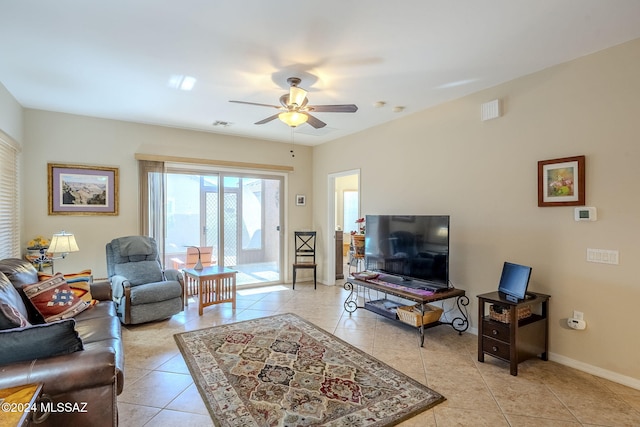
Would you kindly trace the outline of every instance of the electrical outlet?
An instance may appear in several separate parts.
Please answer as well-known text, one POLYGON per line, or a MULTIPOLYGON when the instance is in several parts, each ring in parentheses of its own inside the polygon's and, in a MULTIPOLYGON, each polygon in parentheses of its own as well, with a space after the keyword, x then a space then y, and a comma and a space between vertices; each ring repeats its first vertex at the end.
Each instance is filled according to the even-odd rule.
POLYGON ((574 310, 573 313, 573 318, 579 320, 584 320, 584 313, 576 310, 574 310))

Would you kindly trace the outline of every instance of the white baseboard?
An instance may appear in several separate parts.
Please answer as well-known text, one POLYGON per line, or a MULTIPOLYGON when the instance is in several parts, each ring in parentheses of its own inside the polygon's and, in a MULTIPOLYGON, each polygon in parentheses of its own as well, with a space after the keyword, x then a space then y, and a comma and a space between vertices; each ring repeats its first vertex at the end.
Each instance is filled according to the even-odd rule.
POLYGON ((579 361, 569 358, 565 356, 553 353, 549 353, 549 359, 560 364, 571 367, 584 372, 621 384, 635 389, 640 390, 640 379, 627 376, 579 361))
MULTIPOLYGON (((549 360, 593 375, 599 377, 621 384, 634 389, 640 390, 640 379, 627 376, 611 371, 566 357, 562 355, 549 352, 549 360)), ((477 336, 478 332, 477 328, 470 328, 466 331, 477 336)))

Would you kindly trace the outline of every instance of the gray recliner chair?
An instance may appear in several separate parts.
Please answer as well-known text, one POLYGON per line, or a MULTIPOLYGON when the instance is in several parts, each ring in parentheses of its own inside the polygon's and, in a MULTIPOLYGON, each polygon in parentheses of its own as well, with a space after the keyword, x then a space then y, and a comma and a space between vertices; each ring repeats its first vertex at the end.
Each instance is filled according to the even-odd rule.
POLYGON ((184 306, 183 299, 183 280, 182 275, 179 271, 170 269, 162 271, 157 244, 154 238, 143 236, 128 236, 114 239, 106 245, 107 270, 118 315, 122 324, 138 324, 167 318, 182 311, 184 306))

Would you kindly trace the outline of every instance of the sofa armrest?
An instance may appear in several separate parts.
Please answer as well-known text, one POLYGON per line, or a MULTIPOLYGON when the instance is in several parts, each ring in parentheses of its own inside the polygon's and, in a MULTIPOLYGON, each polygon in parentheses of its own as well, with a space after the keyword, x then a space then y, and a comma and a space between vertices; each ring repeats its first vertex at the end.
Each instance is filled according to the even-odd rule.
POLYGON ((111 286, 112 290, 112 298, 118 305, 125 294, 125 288, 131 288, 131 283, 126 277, 118 275, 113 275, 110 279, 111 286))
POLYGON ((44 383, 44 392, 51 395, 55 395, 75 390, 80 390, 115 384, 114 388, 118 386, 117 381, 122 381, 122 373, 117 372, 115 361, 115 349, 107 348, 84 350, 70 354, 4 365, 0 365, 0 389, 31 383, 44 383))
POLYGON ((183 279, 183 274, 181 271, 174 269, 167 269, 163 271, 167 280, 173 280, 178 281, 182 283, 183 279))
POLYGON ((91 289, 90 287, 92 298, 101 301, 108 301, 112 300, 112 290, 110 282, 106 280, 102 280, 91 283, 91 289))

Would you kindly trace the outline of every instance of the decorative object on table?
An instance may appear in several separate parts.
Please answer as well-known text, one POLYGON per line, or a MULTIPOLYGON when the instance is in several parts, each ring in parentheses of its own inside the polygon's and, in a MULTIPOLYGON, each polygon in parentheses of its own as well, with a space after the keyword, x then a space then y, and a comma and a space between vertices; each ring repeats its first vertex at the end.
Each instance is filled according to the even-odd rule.
POLYGON ((49 215, 118 215, 118 189, 119 173, 118 168, 97 166, 56 164, 48 163, 48 203, 49 215))
POLYGON ((40 272, 44 268, 52 267, 52 262, 50 254, 48 250, 50 244, 49 240, 40 235, 38 235, 27 243, 25 259, 32 263, 40 272))
POLYGON ((299 206, 305 206, 306 204, 306 196, 301 194, 297 194, 296 197, 296 205, 299 206))
POLYGON ((555 206, 585 206, 585 155, 581 156, 568 157, 542 161, 538 161, 538 207, 555 206))
MULTIPOLYGON (((363 217, 361 218, 360 218, 355 221, 358 227, 358 234, 365 234, 365 218, 363 217)), ((355 234, 355 232, 352 232, 352 234, 355 234)))
POLYGON ((222 426, 261 426, 265 425, 332 426, 350 425, 365 426, 388 426, 395 425, 444 401, 444 397, 440 394, 320 328, 293 314, 278 315, 176 334, 174 337, 215 425, 222 426))
POLYGON ((200 271, 203 269, 203 265, 201 259, 201 252, 199 247, 195 246, 184 246, 188 248, 193 248, 197 250, 198 256, 197 261, 193 268, 194 269, 200 271))
POLYGON ((381 275, 379 273, 368 271, 363 271, 361 272, 357 272, 353 274, 353 277, 357 278, 357 279, 366 281, 367 280, 372 280, 377 278, 381 275))

